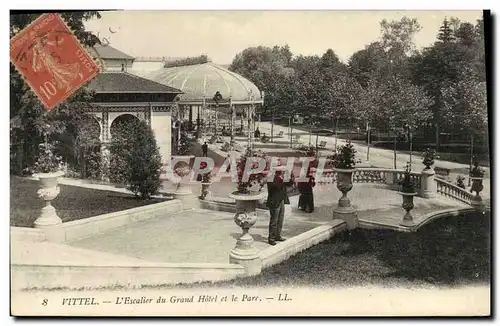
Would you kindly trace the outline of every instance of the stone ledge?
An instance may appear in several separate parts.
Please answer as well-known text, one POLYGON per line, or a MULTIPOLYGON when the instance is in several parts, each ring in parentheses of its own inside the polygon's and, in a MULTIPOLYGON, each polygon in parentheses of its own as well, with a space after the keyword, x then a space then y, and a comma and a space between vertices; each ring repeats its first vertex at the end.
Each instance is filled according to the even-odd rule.
POLYGON ((80 239, 111 230, 127 225, 150 219, 167 215, 169 218, 173 218, 173 213, 183 210, 182 203, 178 200, 171 200, 165 202, 143 206, 125 210, 96 216, 64 223, 50 227, 38 229, 11 227, 11 234, 17 239, 23 240, 30 239, 37 241, 64 242, 80 239))
POLYGON ((330 238, 335 234, 344 231, 346 228, 346 223, 341 220, 333 220, 332 224, 319 226, 313 229, 303 233, 262 251, 260 256, 262 260, 262 268, 266 268, 277 264, 302 251, 330 238))
POLYGON ((150 286, 166 284, 193 283, 207 281, 219 281, 232 279, 245 274, 242 266, 231 264, 151 264, 146 265, 114 266, 60 266, 38 265, 11 265, 11 289, 47 288, 66 287, 71 289, 86 288, 98 288, 108 286, 122 286, 130 288, 139 287, 146 285, 150 286))

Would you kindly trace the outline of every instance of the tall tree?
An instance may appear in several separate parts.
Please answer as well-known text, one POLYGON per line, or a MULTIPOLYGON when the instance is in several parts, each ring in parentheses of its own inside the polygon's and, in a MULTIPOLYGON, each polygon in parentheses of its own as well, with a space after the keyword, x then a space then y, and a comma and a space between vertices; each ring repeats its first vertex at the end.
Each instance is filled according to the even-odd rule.
POLYGON ((440 42, 445 43, 449 43, 454 41, 455 37, 452 29, 448 20, 445 18, 439 30, 439 32, 437 38, 440 42))

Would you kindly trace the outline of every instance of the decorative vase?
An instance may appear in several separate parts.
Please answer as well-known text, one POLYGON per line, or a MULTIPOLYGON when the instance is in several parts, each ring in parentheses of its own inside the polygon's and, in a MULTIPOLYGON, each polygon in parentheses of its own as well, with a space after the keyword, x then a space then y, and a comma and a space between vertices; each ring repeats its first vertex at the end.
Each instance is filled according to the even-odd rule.
POLYGON ((42 208, 41 213, 34 223, 35 228, 40 228, 52 226, 57 225, 62 223, 62 222, 51 202, 53 200, 59 195, 60 189, 58 186, 58 181, 59 177, 63 176, 65 172, 59 171, 55 172, 49 173, 40 173, 34 175, 39 178, 40 184, 40 189, 37 191, 38 197, 45 201, 45 206, 42 208))
POLYGON ((181 200, 184 208, 191 208, 193 199, 193 193, 191 188, 189 184, 192 170, 192 161, 195 157, 192 155, 188 155, 186 156, 174 156, 172 160, 176 161, 172 166, 174 174, 178 176, 180 179, 177 184, 176 189, 174 193, 174 198, 181 200))
POLYGON ((482 206, 482 197, 480 196, 480 192, 484 189, 483 182, 483 178, 481 177, 471 177, 472 184, 471 191, 476 193, 473 197, 471 201, 471 205, 474 206, 482 206))
POLYGON ((201 190, 201 194, 200 199, 204 200, 207 196, 209 194, 209 190, 211 183, 212 182, 203 182, 201 183, 202 187, 201 190))
POLYGON ((189 177, 191 173, 192 169, 191 161, 195 156, 190 155, 188 156, 174 156, 173 160, 178 160, 173 167, 174 174, 180 177, 175 194, 190 194, 193 192, 189 186, 189 177))
POLYGON ((416 225, 410 212, 414 207, 414 198, 417 194, 418 193, 413 193, 399 192, 399 194, 401 194, 403 198, 403 202, 402 207, 406 212, 400 225, 408 227, 411 227, 416 225))
POLYGON ((256 222, 258 218, 256 210, 257 203, 261 200, 265 198, 266 194, 262 192, 257 193, 243 194, 236 192, 229 195, 230 198, 235 199, 236 203, 236 213, 234 217, 234 222, 242 229, 242 233, 237 240, 235 248, 230 251, 230 263, 238 263, 244 267, 248 275, 255 275, 261 272, 261 264, 259 250, 255 247, 253 237, 249 234, 249 230, 256 222))
POLYGON ((343 207, 351 207, 350 199, 347 197, 347 193, 353 188, 352 176, 355 171, 354 169, 334 169, 335 172, 337 172, 337 188, 342 192, 342 196, 338 202, 338 206, 343 207))
POLYGON ((351 204, 350 200, 347 196, 347 193, 353 188, 353 184, 352 179, 355 169, 342 169, 334 168, 334 170, 337 174, 337 188, 343 193, 337 204, 333 209, 333 219, 341 219, 345 221, 348 229, 353 229, 357 228, 359 224, 358 222, 357 213, 354 208, 351 204))

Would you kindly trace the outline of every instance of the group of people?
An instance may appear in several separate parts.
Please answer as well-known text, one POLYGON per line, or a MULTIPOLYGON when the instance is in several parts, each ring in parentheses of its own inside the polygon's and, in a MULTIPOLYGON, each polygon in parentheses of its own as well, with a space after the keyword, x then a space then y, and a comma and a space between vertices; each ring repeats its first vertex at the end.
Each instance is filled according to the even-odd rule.
MULTIPOLYGON (((283 170, 278 170, 275 174, 274 180, 267 183, 268 195, 266 203, 270 213, 268 243, 274 246, 279 241, 285 241, 286 239, 281 236, 284 218, 285 205, 290 204, 290 201, 288 196, 287 185, 284 181, 284 174, 283 170)), ((303 211, 311 214, 314 210, 313 188, 315 184, 314 172, 315 170, 313 166, 309 166, 307 177, 307 181, 297 183, 297 187, 299 191, 299 199, 298 208, 303 211)))

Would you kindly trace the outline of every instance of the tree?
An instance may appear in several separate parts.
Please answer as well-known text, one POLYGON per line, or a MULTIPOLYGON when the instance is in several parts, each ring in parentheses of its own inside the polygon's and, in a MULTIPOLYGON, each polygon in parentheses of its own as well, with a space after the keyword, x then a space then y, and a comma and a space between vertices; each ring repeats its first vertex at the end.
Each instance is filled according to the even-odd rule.
POLYGON ((447 122, 451 129, 463 131, 472 136, 482 134, 483 131, 487 129, 488 124, 487 113, 487 102, 486 83, 477 81, 473 76, 470 70, 465 70, 460 79, 456 84, 451 84, 441 89, 441 94, 445 108, 443 117, 447 122))
POLYGON ((160 175, 162 165, 158 147, 151 127, 144 121, 140 121, 136 119, 125 120, 114 129, 113 135, 110 145, 110 162, 109 177, 111 182, 121 184, 126 184, 127 188, 131 191, 139 198, 146 199, 156 194, 161 187, 160 175))
POLYGON ((350 73, 358 82, 362 87, 366 87, 371 79, 381 79, 389 73, 390 60, 381 42, 372 42, 363 49, 354 53, 349 60, 348 65, 350 73))
POLYGON ((206 63, 210 61, 207 55, 204 54, 196 57, 187 57, 187 58, 170 61, 165 62, 164 67, 166 68, 184 66, 189 65, 202 64, 206 63))
POLYGON ((449 38, 442 36, 449 33, 450 27, 443 27, 448 23, 443 23, 440 34, 441 40, 436 41, 433 46, 426 48, 420 53, 411 57, 410 68, 413 82, 417 85, 422 86, 434 100, 434 104, 432 108, 433 113, 436 138, 436 148, 439 152, 440 140, 439 136, 442 131, 454 132, 456 129, 449 124, 445 117, 451 117, 453 105, 445 105, 443 95, 444 93, 451 94, 450 87, 454 87, 462 78, 465 71, 479 82, 485 82, 484 47, 484 39, 481 33, 481 21, 478 21, 473 34, 468 23, 462 23, 455 29, 454 36, 449 38), (447 30, 446 34, 443 30, 447 30))
POLYGON ((398 21, 392 21, 390 22, 385 19, 381 21, 380 25, 381 27, 381 34, 382 44, 384 48, 390 55, 392 59, 406 55, 412 54, 415 49, 414 36, 421 30, 421 26, 415 18, 409 18, 405 16, 398 21))
POLYGON ((143 199, 149 199, 152 195, 156 195, 161 188, 161 182, 160 178, 162 166, 161 156, 159 152, 153 130, 145 121, 139 121, 134 131, 127 134, 134 136, 129 137, 131 148, 130 160, 128 163, 128 189, 134 193, 136 197, 143 199))
POLYGON ((447 19, 445 18, 439 30, 439 32, 437 38, 440 42, 445 43, 449 43, 454 41, 455 37, 452 29, 447 19))
POLYGON ((230 65, 229 70, 237 73, 247 78, 251 81, 261 90, 266 91, 266 99, 264 108, 264 112, 268 113, 271 108, 282 106, 277 93, 282 86, 282 82, 289 76, 293 75, 294 71, 290 66, 292 58, 292 54, 287 44, 283 46, 265 47, 266 46, 250 47, 237 54, 230 65))

